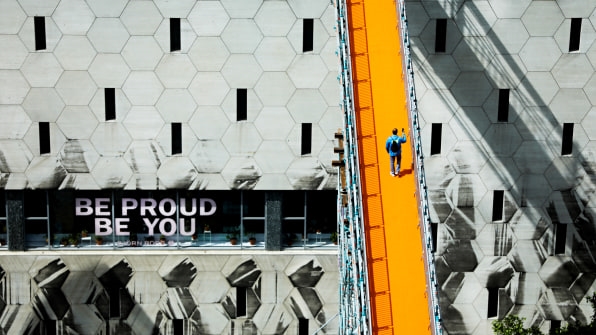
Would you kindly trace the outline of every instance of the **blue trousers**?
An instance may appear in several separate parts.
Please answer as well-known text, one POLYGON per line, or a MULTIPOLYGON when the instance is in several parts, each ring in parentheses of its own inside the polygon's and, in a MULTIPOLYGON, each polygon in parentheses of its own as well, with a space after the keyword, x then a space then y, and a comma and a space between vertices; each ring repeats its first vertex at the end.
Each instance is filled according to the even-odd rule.
POLYGON ((400 173, 401 157, 401 153, 395 156, 390 156, 390 169, 391 173, 395 174, 399 174, 400 173))

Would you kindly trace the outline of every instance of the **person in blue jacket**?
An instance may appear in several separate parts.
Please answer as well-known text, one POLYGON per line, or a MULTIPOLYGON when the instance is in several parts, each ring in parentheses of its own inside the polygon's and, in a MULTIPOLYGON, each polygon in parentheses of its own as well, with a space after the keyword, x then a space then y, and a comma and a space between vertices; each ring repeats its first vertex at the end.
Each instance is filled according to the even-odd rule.
POLYGON ((386 150, 389 154, 390 158, 390 170, 391 176, 400 176, 401 154, 401 144, 406 142, 406 135, 403 128, 401 137, 397 135, 398 131, 396 127, 392 130, 392 134, 387 140, 385 146, 386 150))

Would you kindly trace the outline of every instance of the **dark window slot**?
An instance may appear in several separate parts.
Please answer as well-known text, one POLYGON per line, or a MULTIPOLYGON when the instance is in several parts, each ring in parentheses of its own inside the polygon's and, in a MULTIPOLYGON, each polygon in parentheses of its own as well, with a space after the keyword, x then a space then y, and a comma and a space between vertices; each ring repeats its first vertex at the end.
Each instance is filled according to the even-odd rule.
POLYGON ((236 287, 236 318, 246 316, 246 288, 244 287, 236 287))
POLYGON ((238 90, 237 88, 237 121, 243 121, 247 120, 247 89, 243 88, 239 88, 238 90))
POLYGON ((549 335, 553 335, 557 334, 557 330, 560 329, 561 325, 561 321, 559 320, 550 320, 550 324, 549 335))
POLYGON ((173 328, 173 335, 184 335, 184 331, 183 333, 184 327, 184 320, 182 319, 174 319, 172 320, 173 328))
POLYGON ((567 225, 565 224, 555 224, 555 252, 554 250, 555 255, 564 254, 565 254, 566 241, 567 229, 567 225))
POLYGON ((431 133, 431 150, 430 154, 432 155, 436 154, 440 154, 441 150, 442 124, 440 123, 434 123, 432 124, 431 133))
POLYGON ((298 321, 298 335, 309 335, 309 331, 308 328, 309 324, 309 320, 304 318, 299 318, 298 321))
POLYGON ((35 16, 34 19, 35 42, 35 50, 45 50, 47 46, 46 45, 46 36, 45 21, 45 17, 35 16))
POLYGON ((569 52, 578 51, 580 47, 581 27, 582 22, 582 18, 572 18, 571 21, 570 33, 569 46, 569 52))
POLYGON ((303 52, 306 52, 313 51, 314 27, 314 19, 310 18, 307 18, 303 19, 303 52))
POLYGON ((310 123, 303 123, 302 125, 301 138, 301 155, 310 154, 312 149, 312 124, 310 123))
POLYGON ((504 191, 502 190, 495 190, 493 193, 493 206, 492 217, 492 221, 501 221, 503 218, 504 193, 504 191))
POLYGON ((437 53, 446 51, 446 35, 447 23, 447 19, 437 19, 436 22, 435 52, 437 53))
POLYGON ((500 89, 499 91, 498 112, 498 122, 508 122, 509 102, 510 90, 508 89, 500 89))
POLYGON ((49 122, 39 122, 39 136, 40 154, 47 154, 51 152, 50 139, 50 131, 49 122))
POLYGON ((181 123, 173 123, 172 122, 171 127, 172 155, 179 154, 183 153, 182 152, 182 132, 181 123))
POLYGON ((109 314, 110 318, 120 318, 120 313, 121 289, 119 288, 115 288, 117 289, 113 289, 108 293, 109 297, 109 314))
POLYGON ((573 130, 574 124, 572 123, 564 123, 563 127, 562 144, 561 155, 568 155, 572 154, 573 146, 573 130))
POLYGON ((45 330, 45 335, 57 335, 57 321, 55 320, 44 320, 43 322, 45 330))
POLYGON ((488 305, 487 318, 496 317, 498 316, 498 302, 499 288, 487 288, 488 290, 488 305))
POLYGON ((438 223, 435 223, 431 222, 430 227, 431 225, 432 241, 431 252, 433 252, 433 254, 436 250, 437 244, 438 227, 438 223))
POLYGON ((116 119, 116 111, 115 92, 115 88, 105 88, 104 90, 105 102, 105 120, 107 121, 116 119))
POLYGON ((170 51, 180 51, 181 49, 181 29, 180 18, 170 18, 170 51))

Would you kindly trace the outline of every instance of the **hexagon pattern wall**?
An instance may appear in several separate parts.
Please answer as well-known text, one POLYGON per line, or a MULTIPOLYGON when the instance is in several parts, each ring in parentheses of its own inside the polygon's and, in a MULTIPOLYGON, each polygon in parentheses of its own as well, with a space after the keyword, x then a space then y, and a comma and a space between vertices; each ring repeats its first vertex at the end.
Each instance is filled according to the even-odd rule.
POLYGON ((596 162, 594 78, 596 65, 596 14, 594 1, 548 1, 510 0, 462 1, 406 1, 415 69, 415 76, 432 219, 438 228, 436 259, 445 334, 491 334, 491 320, 513 314, 526 318, 525 326, 536 325, 548 334, 551 320, 587 322, 593 312, 584 298, 596 289, 596 275, 595 166, 596 162), (436 19, 447 19, 446 52, 435 52, 436 19), (572 18, 582 18, 579 51, 569 52, 570 27, 572 18), (573 124, 572 154, 562 154, 563 124, 573 124), (430 155, 432 123, 441 123, 440 154, 430 155), (501 89, 509 89, 507 120, 497 118, 501 89), (495 191, 503 191, 502 204, 493 204, 495 191), (502 206, 495 219, 493 209, 502 206))
POLYGON ((0 120, 0 189, 40 188, 85 189, 110 188, 143 189, 334 189, 336 170, 331 167, 333 134, 342 124, 337 77, 335 23, 332 5, 326 0, 311 1, 306 5, 299 1, 228 0, 224 1, 160 1, 96 0, 78 1, 68 0, 33 2, 25 0, 4 0, 0 5, 0 78, 3 88, 0 92, 0 108, 10 112, 10 118, 0 120), (34 15, 45 18, 46 49, 35 51, 34 15), (314 19, 313 51, 302 52, 303 18, 314 19), (247 121, 236 121, 236 91, 240 88, 247 89, 247 121), (170 20, 180 17, 181 51, 170 52, 170 20), (50 153, 40 154, 38 122, 50 122, 50 153), (104 88, 115 88, 116 120, 106 121, 104 88), (301 155, 300 123, 312 123, 311 153, 301 155), (172 155, 171 122, 182 123, 182 153, 172 155), (308 166, 298 174, 295 168, 308 166))

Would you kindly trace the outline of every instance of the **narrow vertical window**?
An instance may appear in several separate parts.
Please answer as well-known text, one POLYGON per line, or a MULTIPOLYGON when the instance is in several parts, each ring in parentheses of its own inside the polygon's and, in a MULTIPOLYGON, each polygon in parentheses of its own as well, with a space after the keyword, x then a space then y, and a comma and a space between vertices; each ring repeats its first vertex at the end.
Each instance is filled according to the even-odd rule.
POLYGON ((310 18, 307 18, 303 19, 303 52, 306 52, 313 51, 314 27, 314 19, 310 18))
POLYGON ((173 335, 184 335, 184 319, 174 319, 172 320, 173 328, 173 335))
POLYGON ((45 50, 46 48, 46 36, 45 21, 45 17, 35 16, 34 19, 35 42, 35 50, 45 50))
POLYGON ((243 88, 239 88, 238 90, 237 88, 237 121, 243 121, 247 120, 247 89, 243 88))
POLYGON ((569 46, 569 52, 578 51, 580 46, 581 28, 582 18, 572 18, 571 21, 570 33, 569 46))
POLYGON ((501 221, 503 218, 504 196, 504 191, 502 190, 494 190, 493 195, 493 204, 492 217, 492 221, 501 221))
POLYGON ((572 154, 573 144, 573 130, 574 124, 572 123, 564 123, 563 128, 562 142, 561 155, 568 155, 572 154))
POLYGON ((561 321, 559 320, 550 320, 550 324, 549 335, 553 335, 557 334, 557 330, 560 329, 561 325, 561 321))
POLYGON ((298 321, 298 335, 309 335, 309 331, 308 328, 309 324, 309 320, 305 318, 299 318, 298 321))
POLYGON ((436 22, 435 48, 435 52, 445 52, 446 50, 446 35, 447 23, 447 19, 437 19, 436 22))
POLYGON ((181 49, 181 33, 180 18, 170 18, 170 51, 180 51, 181 49))
POLYGON ((105 120, 107 121, 116 119, 116 111, 115 92, 115 88, 104 88, 105 108, 105 120))
POLYGON ((510 90, 508 89, 501 89, 499 90, 498 111, 498 116, 497 118, 498 122, 508 122, 509 102, 510 90))
POLYGON ((438 223, 432 222, 430 224, 431 228, 432 238, 432 242, 431 251, 434 253, 436 250, 437 245, 438 229, 438 223))
POLYGON ((172 155, 179 154, 183 153, 182 152, 182 132, 181 123, 172 123, 171 126, 171 145, 172 155))
POLYGON ((488 290, 488 305, 487 318, 496 317, 498 316, 498 300, 499 288, 497 287, 494 288, 490 287, 492 288, 487 288, 488 290))
POLYGON ((45 335, 56 335, 57 333, 57 321, 55 320, 44 320, 43 323, 45 330, 45 335))
POLYGON ((432 124, 431 133, 431 145, 430 154, 432 155, 436 154, 440 154, 441 150, 442 124, 440 123, 434 123, 432 124))
POLYGON ((50 145, 50 131, 49 122, 39 122, 39 138, 40 154, 47 154, 51 152, 50 145))
POLYGON ((301 138, 301 155, 309 154, 311 153, 312 139, 312 124, 310 123, 302 123, 301 138))
POLYGON ((567 235, 567 224, 558 223, 556 224, 555 225, 555 249, 554 251, 555 255, 564 254, 565 254, 566 243, 567 235))
POLYGON ((246 288, 244 287, 236 287, 236 318, 246 316, 246 288))

